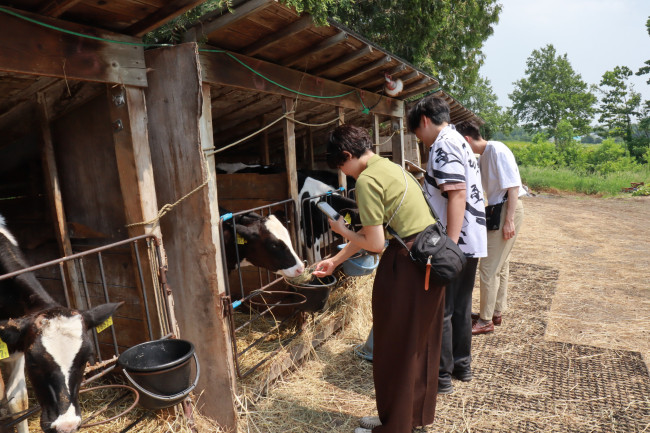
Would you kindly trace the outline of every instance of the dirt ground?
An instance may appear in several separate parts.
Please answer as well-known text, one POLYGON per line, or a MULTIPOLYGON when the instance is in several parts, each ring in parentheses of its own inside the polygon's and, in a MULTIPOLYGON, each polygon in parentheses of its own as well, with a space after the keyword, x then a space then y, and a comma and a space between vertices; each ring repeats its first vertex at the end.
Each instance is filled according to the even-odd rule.
MULTIPOLYGON (((650 198, 603 198, 541 194, 525 198, 525 221, 511 259, 510 309, 504 315, 503 324, 492 334, 475 337, 473 344, 474 381, 467 383, 454 381, 455 393, 438 397, 435 423, 422 432, 650 432, 650 379, 648 373, 650 347, 650 198)), ((238 433, 331 432, 353 432, 361 416, 376 414, 371 364, 353 356, 353 348, 364 340, 371 324, 369 313, 371 277, 364 277, 351 297, 357 303, 345 328, 314 351, 309 360, 277 381, 266 394, 242 400, 238 433)), ((473 300, 478 305, 478 289, 473 300)))
POLYGON ((546 266, 559 270, 559 279, 552 302, 545 340, 556 341, 589 345, 613 349, 622 349, 641 352, 646 364, 650 362, 650 197, 598 198, 583 196, 563 196, 543 194, 525 199, 525 217, 524 226, 512 254, 512 261, 546 266))

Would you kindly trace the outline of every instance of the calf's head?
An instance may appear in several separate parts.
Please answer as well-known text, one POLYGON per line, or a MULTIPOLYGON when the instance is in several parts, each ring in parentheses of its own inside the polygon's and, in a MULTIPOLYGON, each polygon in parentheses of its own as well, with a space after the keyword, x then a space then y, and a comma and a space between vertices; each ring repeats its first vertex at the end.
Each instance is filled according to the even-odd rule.
POLYGON ((304 270, 304 265, 293 249, 289 233, 286 229, 274 215, 263 217, 249 214, 243 218, 237 220, 236 228, 238 237, 237 242, 240 255, 253 265, 265 268, 290 278, 301 275, 304 270))
POLYGON ((121 304, 102 304, 88 311, 78 311, 60 307, 51 308, 31 315, 0 322, 0 337, 7 345, 11 352, 23 352, 25 357, 25 369, 42 410, 41 419, 41 427, 45 433, 70 433, 76 431, 81 421, 78 394, 85 366, 92 353, 92 345, 87 330, 104 322, 121 304))

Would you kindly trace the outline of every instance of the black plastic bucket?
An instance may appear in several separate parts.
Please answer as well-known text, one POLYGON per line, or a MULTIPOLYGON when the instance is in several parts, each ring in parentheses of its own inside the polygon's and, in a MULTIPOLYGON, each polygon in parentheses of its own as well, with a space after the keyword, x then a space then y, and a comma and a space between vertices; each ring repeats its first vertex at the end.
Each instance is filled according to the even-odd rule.
POLYGON ((321 278, 313 277, 309 282, 300 284, 292 283, 286 279, 287 284, 293 287, 297 293, 304 295, 307 299, 306 302, 296 307, 298 309, 305 312, 319 312, 324 309, 332 289, 337 284, 337 279, 332 274, 321 278))
POLYGON ((119 356, 118 362, 128 380, 141 394, 140 403, 143 407, 154 410, 172 406, 182 401, 197 385, 200 373, 200 368, 193 344, 189 341, 177 339, 165 339, 142 343, 128 349, 119 356), (193 357, 196 367, 196 376, 194 382, 190 383, 191 367, 190 361, 193 357))

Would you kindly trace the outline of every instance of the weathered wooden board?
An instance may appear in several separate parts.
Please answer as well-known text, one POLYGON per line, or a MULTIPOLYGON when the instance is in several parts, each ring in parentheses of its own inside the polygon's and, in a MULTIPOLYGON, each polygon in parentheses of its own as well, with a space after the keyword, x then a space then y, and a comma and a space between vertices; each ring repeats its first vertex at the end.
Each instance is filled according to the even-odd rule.
POLYGON ((269 174, 245 173, 235 173, 233 174, 221 174, 217 175, 217 183, 218 193, 220 201, 225 200, 258 199, 269 201, 278 201, 288 199, 287 178, 285 173, 269 174))
MULTIPOLYGON (((125 84, 137 86, 147 86, 147 80, 142 46, 129 45, 89 39, 64 33, 32 23, 6 13, 0 13, 0 70, 26 74, 52 76, 67 79, 125 84)), ((139 43, 138 39, 98 29, 49 18, 16 10, 18 13, 53 26, 104 39, 139 43)))
POLYGON ((105 96, 103 94, 52 123, 52 133, 64 206, 68 221, 79 223, 107 236, 103 241, 103 245, 127 238, 126 223, 112 136, 113 132, 105 96))
POLYGON ((225 85, 292 97, 296 97, 295 93, 278 86, 265 79, 261 78, 259 74, 289 89, 298 90, 302 93, 315 96, 300 96, 300 100, 318 101, 324 104, 333 105, 355 109, 360 111, 367 107, 373 107, 371 112, 399 117, 404 115, 404 105, 402 101, 371 93, 358 90, 352 87, 253 58, 231 53, 216 53, 200 52, 203 81, 215 85, 225 85), (258 74, 250 70, 246 66, 255 70, 258 74), (238 60, 232 59, 231 54, 238 60))
MULTIPOLYGON (((236 415, 233 396, 234 374, 227 331, 217 279, 218 259, 211 222, 218 217, 212 213, 208 187, 203 187, 164 216, 160 223, 168 259, 168 281, 174 294, 175 310, 182 336, 195 344, 202 369, 197 392, 203 392, 203 413, 213 418, 226 430, 236 430, 236 415)), ((203 102, 196 43, 146 51, 147 64, 153 71, 149 77, 149 87, 145 90, 149 125, 156 125, 149 132, 153 169, 159 206, 176 201, 206 181, 207 171, 201 144, 200 121, 203 102)))

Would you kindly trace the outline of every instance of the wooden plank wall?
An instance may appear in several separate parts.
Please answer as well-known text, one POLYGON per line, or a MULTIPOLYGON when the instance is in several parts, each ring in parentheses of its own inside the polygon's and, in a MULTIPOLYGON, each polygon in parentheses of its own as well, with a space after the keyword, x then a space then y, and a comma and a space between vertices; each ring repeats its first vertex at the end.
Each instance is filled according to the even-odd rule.
MULTIPOLYGON (((217 218, 212 212, 208 187, 204 187, 179 204, 161 220, 161 229, 168 260, 168 280, 174 293, 175 310, 182 337, 194 343, 202 368, 197 393, 202 395, 199 405, 204 414, 213 418, 226 430, 235 430, 236 418, 234 403, 234 377, 226 322, 223 315, 217 276, 218 266, 217 247, 213 239, 211 222, 217 218)), ((149 136, 158 204, 172 203, 204 183, 207 178, 207 169, 201 146, 200 123, 202 104, 202 92, 196 44, 191 43, 168 48, 149 50, 145 53, 147 65, 152 71, 148 78, 149 86, 145 91, 149 124, 149 136)))
MULTIPOLYGON (((113 132, 105 93, 100 95, 53 122, 51 126, 63 202, 67 220, 73 228, 71 235, 73 252, 79 252, 128 238, 123 199, 121 192, 114 145, 112 136, 113 132)), ((144 309, 135 274, 131 252, 127 247, 103 255, 103 262, 106 281, 111 301, 124 301, 125 305, 118 310, 114 318, 115 328, 119 346, 121 350, 149 339, 143 313, 144 309)), ((97 260, 93 257, 85 261, 90 302, 93 306, 105 302, 97 260)), ((104 342, 102 350, 104 356, 114 353, 109 331, 100 334, 100 341, 104 342)), ((86 301, 86 296, 82 292, 81 297, 86 301)), ((149 265, 143 263, 146 272, 149 265)))
POLYGON ((219 200, 219 205, 231 212, 236 212, 270 204, 276 202, 288 199, 287 175, 283 173, 273 174, 239 173, 232 174, 221 174, 217 175, 217 184, 219 200))

